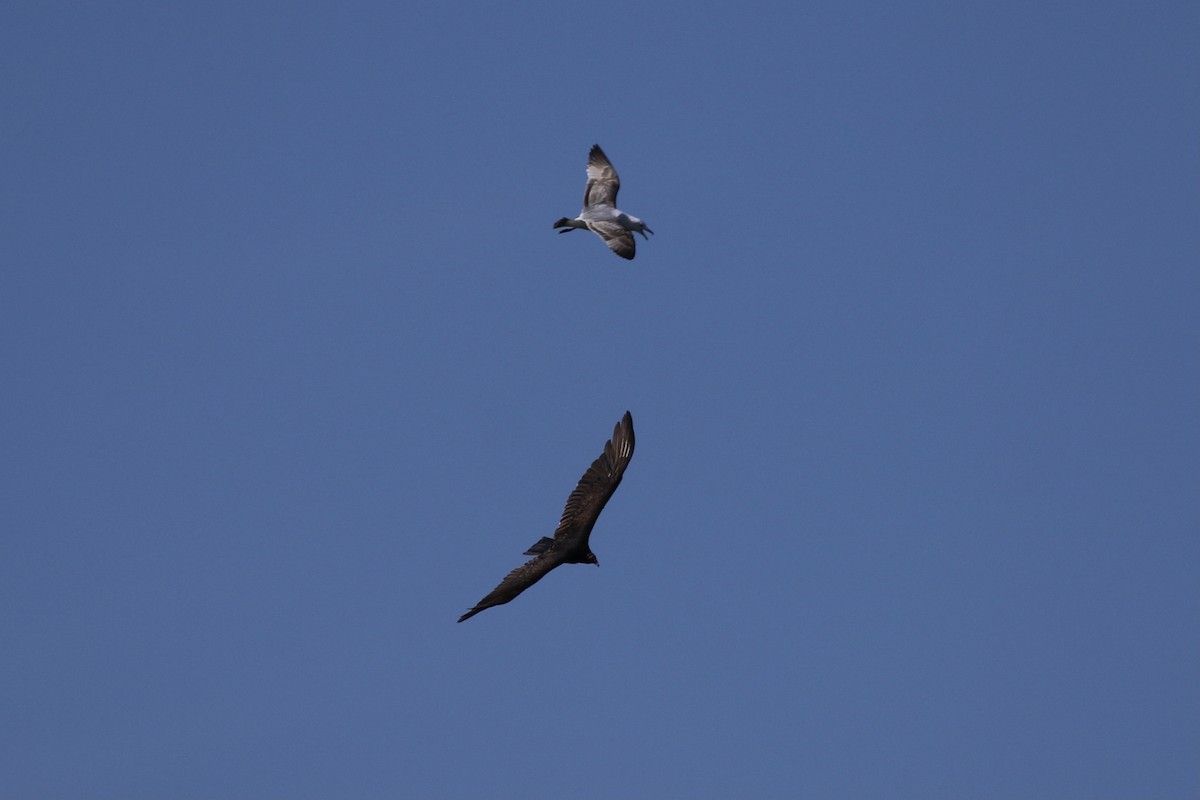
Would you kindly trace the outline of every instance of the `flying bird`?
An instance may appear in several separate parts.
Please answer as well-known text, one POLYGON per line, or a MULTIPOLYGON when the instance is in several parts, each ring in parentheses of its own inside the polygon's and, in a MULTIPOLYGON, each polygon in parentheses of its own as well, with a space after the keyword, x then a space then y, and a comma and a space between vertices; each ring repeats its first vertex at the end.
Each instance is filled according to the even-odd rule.
POLYGON ((553 224, 553 228, 565 228, 559 233, 567 233, 577 228, 586 228, 595 233, 620 257, 631 260, 635 257, 635 241, 631 233, 638 232, 647 240, 646 232, 653 233, 641 219, 627 214, 616 208, 616 198, 620 185, 619 176, 598 143, 590 149, 587 170, 588 181, 586 185, 582 212, 575 218, 562 217, 553 224))
POLYGON ((605 505, 620 483, 634 451, 634 434, 631 414, 627 411, 615 427, 611 439, 605 443, 603 452, 586 471, 569 497, 553 538, 543 537, 523 554, 535 556, 523 565, 511 571, 495 589, 459 618, 459 623, 486 609, 509 602, 562 563, 585 563, 599 566, 598 560, 589 547, 589 536, 596 521, 605 505))

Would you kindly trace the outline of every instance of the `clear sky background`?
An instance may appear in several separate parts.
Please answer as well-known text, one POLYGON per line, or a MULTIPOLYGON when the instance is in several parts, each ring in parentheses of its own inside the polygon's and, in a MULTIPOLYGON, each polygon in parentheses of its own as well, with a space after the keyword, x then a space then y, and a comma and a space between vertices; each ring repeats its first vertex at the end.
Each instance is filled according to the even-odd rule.
POLYGON ((1200 19, 1195 2, 838 2, 810 3, 6 3, 1 12, 0 351, 0 795, 9 798, 899 798, 1195 798, 1200 791, 1200 19), (591 538, 603 566, 565 565, 511 603, 455 625, 556 523, 567 495, 627 408, 636 420, 637 454, 591 538), (556 235, 551 221, 578 212, 591 144, 602 144, 624 180, 619 203, 658 233, 625 263, 589 234, 556 235))

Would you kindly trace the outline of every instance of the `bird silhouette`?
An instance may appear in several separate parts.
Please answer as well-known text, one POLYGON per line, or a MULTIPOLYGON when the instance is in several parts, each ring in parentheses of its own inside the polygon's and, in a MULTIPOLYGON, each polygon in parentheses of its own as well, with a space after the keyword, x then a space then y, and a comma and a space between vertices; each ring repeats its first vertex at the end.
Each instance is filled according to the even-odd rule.
POLYGON ((523 554, 535 557, 511 571, 495 589, 459 618, 459 623, 488 608, 510 602, 560 564, 571 563, 587 563, 599 566, 598 560, 589 547, 589 536, 598 517, 619 484, 633 454, 635 441, 631 414, 627 411, 615 427, 612 438, 605 443, 603 451, 583 475, 567 500, 562 516, 553 537, 543 537, 523 554))

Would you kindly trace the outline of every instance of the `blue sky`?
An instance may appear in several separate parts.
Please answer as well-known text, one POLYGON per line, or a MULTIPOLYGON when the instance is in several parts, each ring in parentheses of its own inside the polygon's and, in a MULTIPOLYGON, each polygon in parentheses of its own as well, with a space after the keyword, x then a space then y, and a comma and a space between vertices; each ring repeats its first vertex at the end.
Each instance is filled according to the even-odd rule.
POLYGON ((2 445, 0 449, 0 795, 38 798, 483 797, 1186 798, 1200 793, 1200 504, 1200 146, 1200 15, 1190 2, 606 4, 600 17, 574 4, 14 3, 0 11, 2 445), (509 605, 454 623, 555 526, 566 496, 627 408, 636 422, 638 452, 591 538, 603 567, 563 566, 509 605), (588 148, 598 141, 622 174, 621 205, 657 231, 627 263, 589 235, 557 236, 551 221, 578 212, 588 148))

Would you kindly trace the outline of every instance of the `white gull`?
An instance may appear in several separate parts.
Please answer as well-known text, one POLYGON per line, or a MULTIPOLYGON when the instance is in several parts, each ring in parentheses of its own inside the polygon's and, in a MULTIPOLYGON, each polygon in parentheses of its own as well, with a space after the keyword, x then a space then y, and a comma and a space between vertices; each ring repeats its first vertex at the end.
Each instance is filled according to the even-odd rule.
POLYGON ((635 241, 631 232, 638 232, 647 240, 646 232, 653 233, 641 219, 627 214, 616 208, 616 199, 620 184, 618 174, 599 145, 593 145, 589 154, 583 209, 575 219, 564 217, 553 223, 553 228, 565 228, 559 233, 566 233, 577 228, 586 228, 597 234, 619 257, 631 260, 635 257, 635 241))

